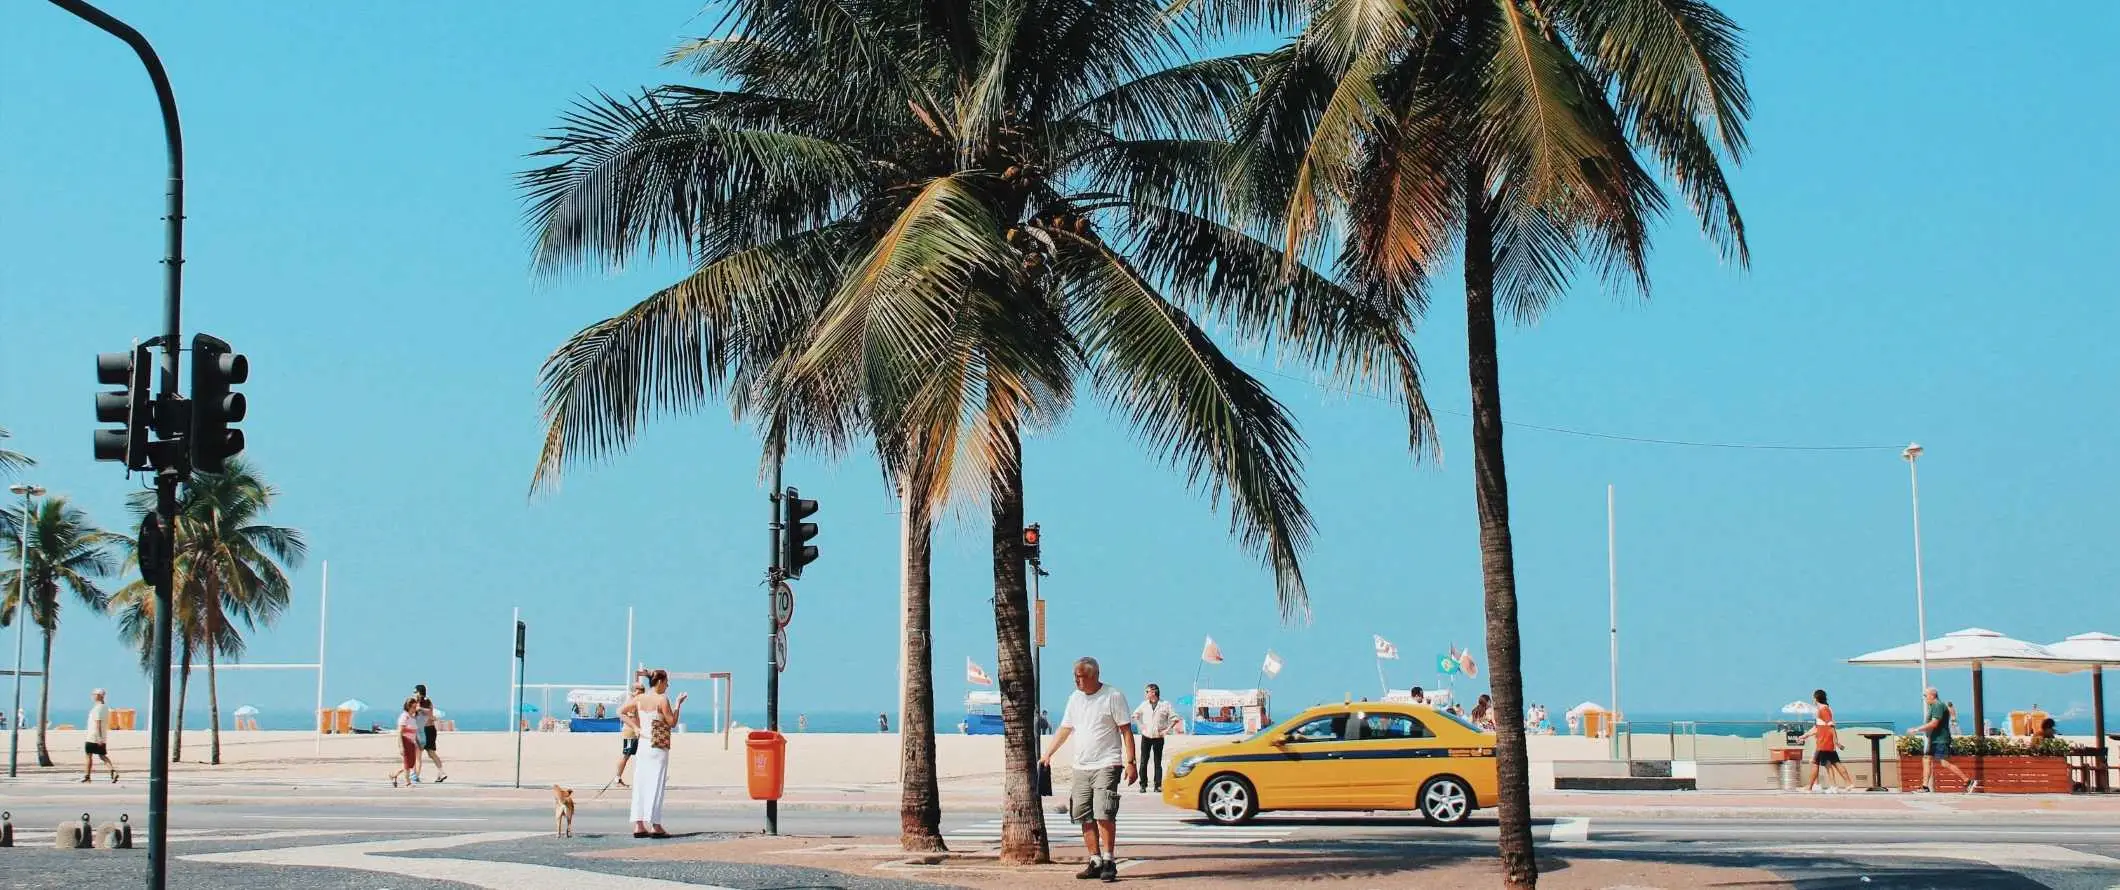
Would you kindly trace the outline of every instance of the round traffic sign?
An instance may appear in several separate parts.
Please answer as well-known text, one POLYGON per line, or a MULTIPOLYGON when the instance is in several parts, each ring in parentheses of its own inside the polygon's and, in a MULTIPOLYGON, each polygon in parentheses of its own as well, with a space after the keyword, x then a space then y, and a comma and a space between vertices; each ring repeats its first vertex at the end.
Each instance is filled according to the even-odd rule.
POLYGON ((776 670, 784 671, 788 663, 787 644, 788 636, 784 626, 773 637, 773 657, 776 670))
POLYGON ((784 627, 791 622, 795 606, 795 598, 793 588, 783 580, 775 584, 773 589, 772 606, 774 620, 780 626, 784 627))

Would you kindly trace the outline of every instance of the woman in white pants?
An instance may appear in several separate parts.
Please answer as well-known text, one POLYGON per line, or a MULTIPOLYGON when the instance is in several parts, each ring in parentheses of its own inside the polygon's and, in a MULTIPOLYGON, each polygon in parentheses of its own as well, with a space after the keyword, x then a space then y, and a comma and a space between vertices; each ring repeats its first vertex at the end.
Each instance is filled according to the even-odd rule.
POLYGON ((687 696, 681 693, 673 703, 667 696, 668 672, 658 669, 647 673, 647 691, 631 699, 621 710, 621 716, 635 719, 641 728, 641 734, 649 743, 637 756, 631 801, 631 813, 635 838, 666 838, 670 836, 660 823, 673 730, 687 696))

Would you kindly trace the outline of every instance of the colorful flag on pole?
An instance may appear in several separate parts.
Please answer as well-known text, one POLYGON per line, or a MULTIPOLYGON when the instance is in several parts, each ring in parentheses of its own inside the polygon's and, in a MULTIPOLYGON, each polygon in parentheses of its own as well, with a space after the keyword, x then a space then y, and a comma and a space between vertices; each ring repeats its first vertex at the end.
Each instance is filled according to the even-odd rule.
POLYGON ((1201 658, 1203 662, 1211 664, 1219 664, 1223 662, 1223 655, 1217 645, 1209 635, 1205 640, 1201 658))
POLYGON ((1261 669, 1263 674, 1269 678, 1277 676, 1283 665, 1282 660, 1270 650, 1266 654, 1261 669))
POLYGON ((968 656, 966 664, 966 681, 971 684, 982 686, 990 686, 994 683, 988 674, 968 656))
POLYGON ((1375 655, 1379 659, 1398 659, 1398 653, 1396 646, 1379 635, 1373 635, 1375 655))
POLYGON ((1478 673, 1477 664, 1469 650, 1460 650, 1457 655, 1458 666, 1463 674, 1469 678, 1476 677, 1478 673))
POLYGON ((1459 672, 1460 665, 1454 653, 1439 655, 1437 659, 1437 669, 1440 674, 1453 675, 1459 672))

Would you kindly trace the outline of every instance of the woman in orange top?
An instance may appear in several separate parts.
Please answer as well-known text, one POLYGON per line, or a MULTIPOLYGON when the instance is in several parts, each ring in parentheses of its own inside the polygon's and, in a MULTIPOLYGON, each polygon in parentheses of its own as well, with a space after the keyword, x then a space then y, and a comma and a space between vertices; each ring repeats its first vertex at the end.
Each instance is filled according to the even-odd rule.
POLYGON ((1816 725, 1804 737, 1816 739, 1813 771, 1807 791, 1818 791, 1818 779, 1823 774, 1839 784, 1838 788, 1829 786, 1826 791, 1832 793, 1837 790, 1854 790, 1854 780, 1842 763, 1839 753, 1841 749, 1832 710, 1829 705, 1827 693, 1820 689, 1814 691, 1816 725))

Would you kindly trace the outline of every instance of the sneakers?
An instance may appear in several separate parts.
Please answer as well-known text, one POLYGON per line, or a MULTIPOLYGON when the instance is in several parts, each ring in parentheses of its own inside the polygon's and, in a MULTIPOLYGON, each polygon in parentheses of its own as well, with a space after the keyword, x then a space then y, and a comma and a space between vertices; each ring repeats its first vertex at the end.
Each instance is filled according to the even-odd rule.
POLYGON ((1102 881, 1107 883, 1116 882, 1118 878, 1117 869, 1115 858, 1106 858, 1103 863, 1100 876, 1102 881))
POLYGON ((1981 786, 1979 780, 1969 780, 1966 784, 1964 791, 1965 794, 1972 794, 1977 792, 1981 786))
POLYGON ((1100 878, 1103 873, 1103 864, 1101 858, 1092 858, 1083 870, 1077 873, 1075 877, 1084 880, 1100 878))

